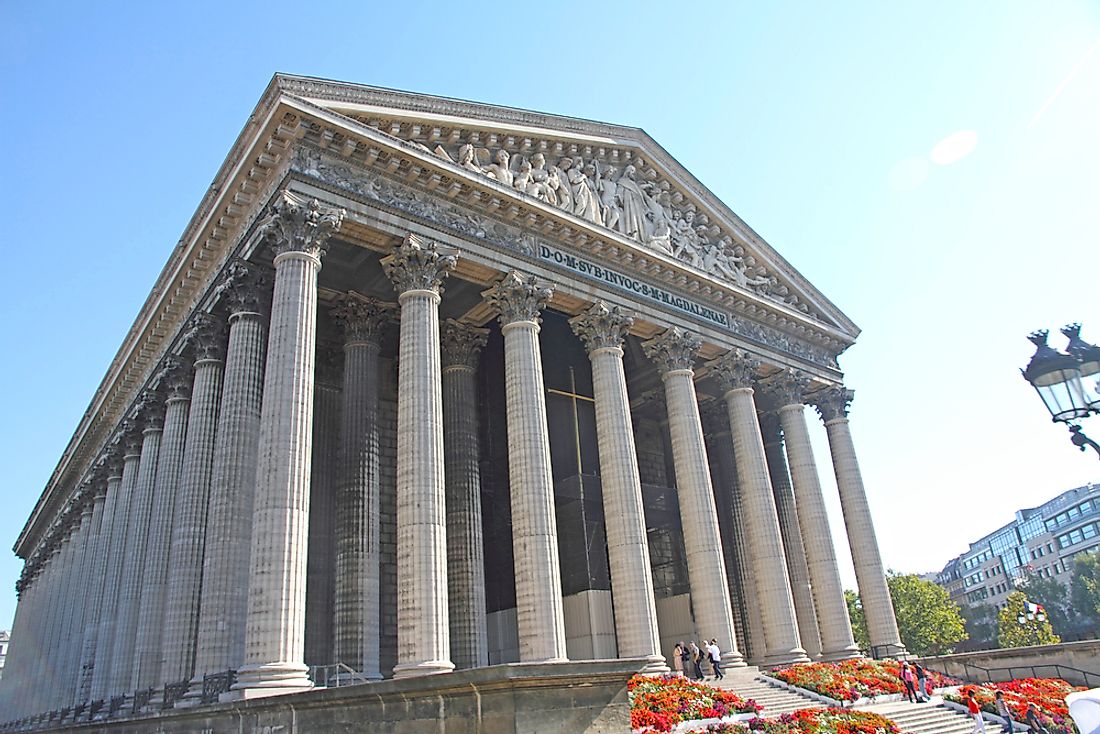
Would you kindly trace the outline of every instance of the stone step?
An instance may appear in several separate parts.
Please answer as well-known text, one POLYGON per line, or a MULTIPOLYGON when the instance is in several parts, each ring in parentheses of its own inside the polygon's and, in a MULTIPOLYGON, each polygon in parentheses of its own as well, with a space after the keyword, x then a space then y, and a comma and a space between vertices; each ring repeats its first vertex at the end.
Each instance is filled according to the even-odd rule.
POLYGON ((766 682, 755 677, 758 671, 747 669, 739 669, 734 673, 719 681, 707 681, 707 684, 730 691, 743 698, 753 700, 763 707, 762 716, 774 716, 805 708, 821 708, 822 704, 815 700, 793 691, 775 687, 766 682))
MULTIPOLYGON (((861 708, 884 716, 894 721, 903 734, 965 734, 973 729, 973 721, 969 716, 942 706, 942 699, 935 697, 929 702, 913 704, 906 701, 875 704, 861 708)), ((987 734, 995 734, 998 730, 997 725, 987 722, 987 734)))

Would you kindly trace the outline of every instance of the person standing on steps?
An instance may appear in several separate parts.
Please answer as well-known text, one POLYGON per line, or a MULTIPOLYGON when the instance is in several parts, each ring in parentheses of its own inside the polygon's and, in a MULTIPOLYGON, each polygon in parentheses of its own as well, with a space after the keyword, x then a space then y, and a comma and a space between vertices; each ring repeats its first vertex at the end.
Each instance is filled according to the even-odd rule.
POLYGON ((1028 703, 1025 718, 1025 722, 1033 734, 1050 734, 1049 730, 1043 725, 1039 717, 1037 708, 1034 703, 1028 703))
POLYGON ((689 648, 693 665, 694 676, 697 680, 701 681, 705 679, 701 666, 702 660, 702 652, 693 639, 689 644, 689 648))
POLYGON ((683 676, 684 671, 685 649, 682 642, 678 641, 674 647, 672 659, 674 674, 678 676, 683 676))
POLYGON ((908 701, 912 703, 916 702, 915 697, 914 675, 907 662, 901 662, 900 676, 903 682, 908 701))
POLYGON ((1003 691, 997 690, 995 693, 995 704, 999 716, 1005 720, 1003 727, 1003 731, 1010 734, 1014 731, 1014 727, 1012 713, 1004 697, 1003 691))
POLYGON ((712 638, 706 648, 709 656, 716 680, 724 679, 724 675, 721 668, 721 652, 717 644, 716 638, 712 638))
POLYGON ((971 734, 985 734, 984 719, 983 721, 981 710, 974 696, 973 690, 966 692, 966 700, 968 711, 975 721, 971 734))
POLYGON ((928 700, 928 698, 925 694, 926 673, 922 666, 918 663, 914 662, 912 667, 913 667, 915 673, 916 683, 915 689, 917 702, 924 702, 928 700))

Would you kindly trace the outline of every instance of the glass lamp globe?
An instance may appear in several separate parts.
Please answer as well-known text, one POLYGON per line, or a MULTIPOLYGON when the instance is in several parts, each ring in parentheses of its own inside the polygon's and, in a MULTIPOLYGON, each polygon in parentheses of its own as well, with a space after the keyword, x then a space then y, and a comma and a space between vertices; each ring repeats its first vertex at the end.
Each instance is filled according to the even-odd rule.
POLYGON ((1026 368, 1022 370, 1023 376, 1035 389, 1051 414, 1054 421, 1066 422, 1087 416, 1089 412, 1088 404, 1085 398, 1078 361, 1069 355, 1059 353, 1047 344, 1048 330, 1038 330, 1027 337, 1036 347, 1036 351, 1026 368))
POLYGON ((1067 351, 1077 360, 1085 402, 1090 409, 1095 412, 1100 412, 1100 348, 1083 340, 1080 336, 1081 324, 1075 323, 1066 326, 1061 329, 1062 334, 1066 336, 1069 341, 1067 351))

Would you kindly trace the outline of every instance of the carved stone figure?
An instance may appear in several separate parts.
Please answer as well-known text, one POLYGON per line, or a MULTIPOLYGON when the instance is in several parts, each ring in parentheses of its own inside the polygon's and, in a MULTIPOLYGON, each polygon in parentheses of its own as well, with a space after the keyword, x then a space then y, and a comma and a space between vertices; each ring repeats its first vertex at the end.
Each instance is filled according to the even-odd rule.
POLYGON ((604 225, 610 229, 618 229, 618 223, 621 216, 618 199, 618 186, 614 178, 616 171, 615 167, 609 166, 600 176, 597 182, 600 198, 604 213, 604 225))
POLYGON ((568 181, 567 173, 573 165, 573 159, 564 156, 558 163, 549 168, 549 184, 556 194, 558 207, 573 214, 574 204, 572 191, 568 181))
POLYGON ((585 220, 602 225, 604 221, 600 203, 593 182, 595 174, 595 167, 591 164, 582 165, 583 161, 579 161, 566 171, 573 199, 573 213, 585 220))
POLYGON ((514 175, 510 168, 510 155, 505 149, 498 150, 494 158, 494 163, 489 164, 485 170, 485 174, 505 185, 509 186, 513 186, 514 182, 514 175))
POLYGON ((647 240, 646 221, 646 214, 649 209, 646 202, 646 196, 635 178, 636 168, 632 165, 627 165, 617 182, 617 201, 621 212, 618 222, 618 231, 631 238, 643 241, 647 240))

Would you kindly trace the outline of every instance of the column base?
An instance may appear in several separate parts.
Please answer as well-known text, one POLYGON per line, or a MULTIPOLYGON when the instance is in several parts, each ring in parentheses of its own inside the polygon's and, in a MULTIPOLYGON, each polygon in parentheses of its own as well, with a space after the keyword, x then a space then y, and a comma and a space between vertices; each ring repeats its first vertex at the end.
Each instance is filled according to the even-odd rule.
POLYGON ((230 691, 219 696, 219 701, 241 700, 300 692, 314 688, 313 683, 308 677, 308 667, 300 663, 278 662, 266 664, 244 666, 237 672, 237 682, 231 687, 230 691))
POLYGON ((761 663, 761 667, 772 667, 813 662, 802 648, 795 648, 793 650, 765 655, 761 663))
POLYGON ((741 653, 737 651, 727 651, 721 655, 720 660, 723 668, 737 668, 748 667, 741 653))
POLYGON ((398 679, 415 677, 445 673, 451 673, 454 669, 454 664, 448 660, 433 660, 416 663, 403 663, 393 667, 394 679, 398 679))
POLYGON ((823 651, 820 659, 824 662, 834 662, 849 659, 854 659, 863 657, 862 653, 856 645, 835 651, 823 651))
POLYGON ((644 657, 646 664, 637 672, 642 675, 663 675, 669 673, 670 669, 664 657, 660 655, 650 655, 644 657))

